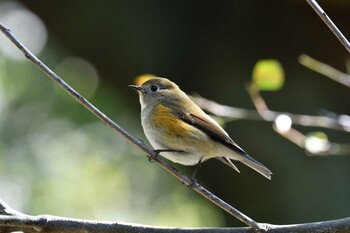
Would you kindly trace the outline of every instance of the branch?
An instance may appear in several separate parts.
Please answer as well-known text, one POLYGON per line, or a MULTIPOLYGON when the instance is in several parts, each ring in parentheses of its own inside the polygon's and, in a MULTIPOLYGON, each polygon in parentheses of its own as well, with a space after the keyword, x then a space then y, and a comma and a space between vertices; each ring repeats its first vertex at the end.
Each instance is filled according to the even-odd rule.
POLYGON ((276 118, 282 114, 288 114, 293 121, 293 124, 310 127, 319 127, 337 130, 341 131, 350 132, 349 121, 344 121, 343 118, 332 118, 327 116, 307 115, 274 111, 268 109, 262 112, 251 110, 223 105, 210 100, 204 98, 197 95, 198 96, 190 96, 193 101, 203 109, 215 115, 222 117, 228 118, 234 120, 240 119, 245 120, 252 120, 261 121, 274 122, 276 118))
POLYGON ((303 54, 299 56, 299 62, 306 67, 327 77, 331 79, 348 87, 350 87, 350 75, 349 75, 338 70, 332 67, 327 64, 321 62, 305 54, 303 54))
POLYGON ((87 109, 93 114, 100 119, 103 123, 122 135, 125 138, 144 152, 150 157, 155 158, 154 160, 163 168, 185 184, 210 201, 218 206, 225 211, 245 224, 251 227, 256 231, 264 230, 265 226, 255 221, 239 211, 213 194, 198 183, 193 181, 168 163, 156 154, 153 149, 145 145, 143 141, 134 137, 120 126, 114 122, 77 92, 72 88, 33 54, 18 40, 14 36, 9 29, 0 24, 0 29, 12 42, 20 51, 53 81, 87 109))
MULTIPOLYGON (((273 115, 273 129, 282 136, 284 137, 298 146, 306 150, 307 153, 311 155, 325 156, 336 155, 350 155, 350 144, 345 144, 335 143, 329 142, 327 138, 320 138, 315 136, 308 136, 303 134, 291 126, 294 122, 295 118, 296 117, 289 113, 282 113, 276 116, 273 112, 269 110, 264 100, 261 96, 259 91, 254 84, 250 84, 247 88, 247 90, 257 110, 257 111, 264 120, 270 119, 273 115)), ((343 122, 339 118, 339 124, 341 121, 344 125, 344 130, 349 132, 349 122, 343 122)))
POLYGON ((338 39, 347 50, 350 54, 350 44, 349 42, 339 29, 337 27, 323 10, 318 4, 315 0, 307 0, 308 3, 324 22, 338 39))
MULTIPOLYGON (((106 222, 87 220, 74 219, 48 215, 40 215, 36 216, 26 215, 11 209, 5 202, 0 199, 0 213, 4 213, 4 215, 0 215, 0 232, 10 232, 14 231, 33 232, 37 232, 54 233, 58 232, 63 233, 68 232, 81 233, 93 233, 126 232, 130 233, 139 232, 181 232, 185 230, 174 228, 161 228, 150 226, 129 224, 114 222, 106 222)), ((209 228, 203 231, 199 229, 186 229, 187 232, 210 232, 209 228)), ((248 232, 250 228, 237 228, 237 232, 248 232)))
MULTIPOLYGON (((11 209, 0 198, 0 232, 4 233, 16 231, 22 231, 26 233, 39 233, 43 232, 48 233, 114 233, 118 232, 131 233, 141 233, 145 232, 152 233, 233 233, 246 233, 251 232, 251 229, 246 227, 234 228, 176 228, 149 226, 134 224, 128 224, 115 222, 97 221, 67 218, 49 215, 40 215, 36 216, 26 215, 11 209), (11 214, 2 216, 3 208, 10 209, 11 214)), ((276 233, 285 233, 292 232, 307 233, 311 232, 324 233, 342 233, 350 231, 350 218, 342 218, 344 219, 333 220, 329 221, 290 225, 279 225, 265 224, 267 232, 276 233)))

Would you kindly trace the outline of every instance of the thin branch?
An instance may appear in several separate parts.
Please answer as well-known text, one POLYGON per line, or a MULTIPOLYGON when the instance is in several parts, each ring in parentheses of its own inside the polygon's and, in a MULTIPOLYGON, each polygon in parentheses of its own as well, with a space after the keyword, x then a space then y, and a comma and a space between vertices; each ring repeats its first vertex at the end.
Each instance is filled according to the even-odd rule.
POLYGON ((258 111, 234 107, 220 104, 214 101, 206 99, 197 95, 195 96, 192 95, 191 98, 195 103, 208 112, 218 116, 228 118, 234 120, 240 119, 243 120, 252 120, 261 121, 274 122, 277 117, 282 114, 288 114, 291 118, 293 120, 293 124, 298 125, 309 127, 319 127, 348 132, 350 132, 350 122, 343 119, 346 117, 343 114, 342 118, 334 118, 326 116, 309 115, 305 115, 292 113, 288 113, 276 111, 269 110, 265 111, 265 109, 261 115, 258 111))
MULTIPOLYGON (((283 112, 274 111, 270 110, 258 90, 254 85, 248 85, 247 89, 256 108, 256 111, 222 105, 210 100, 198 96, 191 96, 191 99, 199 105, 203 109, 215 115, 235 120, 239 119, 248 120, 259 120, 274 123, 279 116, 284 115, 289 117, 294 125, 320 127, 350 132, 350 116, 344 115, 332 117, 305 115, 283 112)), ((291 128, 287 131, 281 131, 274 125, 273 129, 282 136, 304 149, 311 155, 325 156, 334 155, 350 155, 350 144, 333 143, 327 141, 324 150, 311 153, 305 145, 306 138, 308 137, 295 129, 291 128)))
POLYGON ((348 87, 350 87, 350 75, 349 75, 338 70, 334 68, 327 64, 321 62, 305 54, 303 54, 299 56, 299 62, 306 67, 327 77, 331 79, 348 87))
POLYGON ((154 157, 156 162, 167 171, 188 186, 189 186, 198 193, 209 200, 228 213, 247 225, 251 227, 256 231, 264 230, 265 229, 264 225, 257 222, 239 211, 213 194, 198 183, 193 181, 168 163, 154 152, 153 149, 145 145, 143 141, 134 137, 121 127, 114 122, 66 83, 56 74, 33 54, 18 40, 14 36, 9 29, 0 24, 0 29, 12 42, 20 51, 52 80, 76 100, 97 117, 105 124, 120 134, 130 142, 135 145, 148 155, 154 157))
POLYGON ((12 216, 21 214, 22 213, 18 212, 10 207, 1 199, 0 200, 0 215, 12 215, 12 216))
MULTIPOLYGON (((246 88, 258 112, 264 120, 270 119, 270 117, 274 116, 274 120, 273 129, 282 136, 295 144, 301 148, 305 149, 309 155, 325 156, 336 155, 350 155, 350 144, 345 144, 329 142, 327 138, 322 139, 315 137, 305 135, 300 132, 291 126, 295 123, 294 121, 295 119, 293 115, 289 113, 282 113, 279 115, 275 116, 273 112, 269 110, 266 103, 260 94, 259 90, 253 85, 255 84, 251 84, 246 88), (283 115, 285 117, 290 119, 290 126, 280 129, 277 124, 278 117, 283 115)), ((348 123, 344 123, 348 128, 348 123)))
POLYGON ((329 28, 342 44, 347 50, 350 54, 350 43, 342 33, 332 21, 324 11, 315 0, 307 0, 308 3, 319 16, 329 28))
MULTIPOLYGON (((149 226, 136 224, 129 224, 114 222, 98 221, 86 220, 67 218, 49 215, 41 215, 35 216, 27 215, 14 211, 16 214, 9 216, 0 214, 0 231, 4 233, 16 231, 22 231, 26 233, 39 233, 43 232, 48 233, 114 233, 118 232, 131 233, 213 233, 246 233, 251 232, 251 229, 246 227, 232 228, 176 228, 149 226)), ((320 222, 290 225, 278 225, 266 224, 267 231, 273 233, 287 233, 291 232, 300 233, 309 233, 313 232, 322 233, 342 233, 350 231, 350 218, 344 218, 342 219, 320 222)), ((0 199, 0 208, 6 204, 0 199)))

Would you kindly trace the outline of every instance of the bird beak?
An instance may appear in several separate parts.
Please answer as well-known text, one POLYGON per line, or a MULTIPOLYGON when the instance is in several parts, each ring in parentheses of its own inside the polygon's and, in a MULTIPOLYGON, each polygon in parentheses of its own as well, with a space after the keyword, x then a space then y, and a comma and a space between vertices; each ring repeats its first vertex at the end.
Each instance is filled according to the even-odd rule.
POLYGON ((142 93, 143 89, 139 86, 135 85, 129 85, 127 86, 137 91, 141 91, 142 93))

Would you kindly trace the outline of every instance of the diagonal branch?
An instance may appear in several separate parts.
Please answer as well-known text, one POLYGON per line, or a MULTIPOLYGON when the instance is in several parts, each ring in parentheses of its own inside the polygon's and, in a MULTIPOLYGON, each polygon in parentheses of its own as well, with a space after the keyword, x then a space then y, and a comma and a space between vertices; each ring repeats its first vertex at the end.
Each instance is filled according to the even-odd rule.
POLYGON ((333 22, 319 5, 315 0, 307 0, 308 3, 319 16, 329 28, 342 44, 347 50, 350 54, 350 44, 348 40, 346 38, 333 22))
POLYGON ((0 29, 12 42, 20 51, 53 81, 58 85, 93 114, 100 119, 103 123, 119 133, 130 142, 139 148, 149 156, 156 159, 155 160, 158 164, 181 181, 188 186, 191 185, 191 188, 225 211, 252 228, 257 231, 263 230, 265 226, 255 221, 219 198, 206 189, 198 183, 193 181, 189 178, 180 172, 156 154, 153 149, 145 145, 143 141, 134 137, 104 114, 65 82, 55 73, 33 54, 18 40, 14 36, 9 29, 0 24, 0 29))
POLYGON ((306 67, 327 77, 335 81, 348 87, 350 87, 350 75, 342 72, 338 70, 327 64, 321 62, 305 54, 303 54, 299 56, 299 62, 306 67))

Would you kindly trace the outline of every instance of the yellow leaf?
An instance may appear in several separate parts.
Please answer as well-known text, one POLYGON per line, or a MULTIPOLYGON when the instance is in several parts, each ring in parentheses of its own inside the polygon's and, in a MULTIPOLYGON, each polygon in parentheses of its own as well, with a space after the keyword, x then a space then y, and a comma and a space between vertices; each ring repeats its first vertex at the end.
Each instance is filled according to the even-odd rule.
POLYGON ((255 65, 253 69, 252 78, 254 83, 260 90, 265 91, 276 91, 282 88, 282 87, 284 83, 284 72, 282 66, 278 60, 272 59, 266 59, 262 60, 259 60, 255 65))
POLYGON ((151 74, 144 74, 137 76, 134 81, 135 83, 135 85, 140 85, 148 80, 156 77, 155 75, 151 74))

